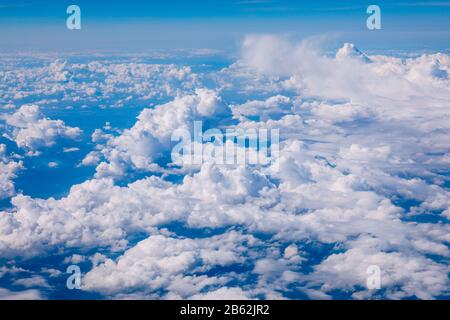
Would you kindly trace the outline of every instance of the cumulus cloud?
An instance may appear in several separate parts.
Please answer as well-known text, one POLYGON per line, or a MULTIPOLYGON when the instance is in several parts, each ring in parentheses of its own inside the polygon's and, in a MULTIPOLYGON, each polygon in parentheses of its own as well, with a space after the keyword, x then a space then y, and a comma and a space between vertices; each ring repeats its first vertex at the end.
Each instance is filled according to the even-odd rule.
MULTIPOLYGON (((366 287, 368 266, 377 266, 383 271, 381 277, 381 286, 386 289, 384 298, 397 299, 415 297, 422 299, 430 299, 447 291, 449 266, 436 263, 430 259, 413 253, 399 252, 386 252, 377 250, 377 242, 381 244, 380 240, 372 238, 362 237, 357 240, 358 244, 344 253, 334 254, 330 256, 318 266, 312 275, 313 281, 321 285, 323 291, 327 291, 332 289, 343 290, 353 290, 355 286, 366 287), (397 290, 390 289, 399 286, 397 290)), ((360 299, 370 297, 371 293, 367 290, 355 293, 352 297, 360 299)), ((351 247, 356 243, 351 243, 351 247)))
POLYGON ((6 151, 6 145, 0 143, 0 200, 11 196, 15 194, 15 189, 13 180, 16 176, 17 172, 23 169, 23 161, 14 161, 9 157, 7 156, 6 151))
MULTIPOLYGON (((249 236, 244 236, 235 232, 231 232, 222 235, 203 239, 178 239, 161 235, 151 236, 127 251, 115 261, 109 259, 89 271, 84 278, 84 289, 96 290, 112 294, 131 289, 139 289, 151 293, 161 289, 168 290, 169 297, 174 296, 186 298, 207 288, 222 285, 228 280, 225 274, 221 277, 209 277, 204 274, 216 266, 223 267, 244 262, 244 255, 247 250, 247 246, 251 245, 256 240, 249 236)), ((240 294, 236 297, 243 296, 243 292, 234 292, 240 294)))
POLYGON ((82 132, 79 128, 67 126, 62 120, 52 120, 45 117, 40 111, 39 105, 24 105, 15 112, 3 117, 7 125, 12 128, 9 138, 15 141, 18 147, 30 150, 37 150, 46 147, 54 146, 58 138, 74 139, 78 138, 82 132))
POLYGON ((53 55, 38 54, 31 56, 35 64, 23 67, 21 59, 14 58, 1 60, 2 68, 0 74, 5 84, 2 88, 2 97, 10 105, 20 105, 23 101, 31 100, 43 105, 55 103, 69 107, 78 104, 91 107, 112 108, 130 106, 134 104, 148 102, 154 99, 167 99, 192 90, 198 83, 197 75, 193 72, 189 66, 178 66, 174 64, 154 64, 133 62, 137 57, 127 57, 109 60, 95 59, 85 62, 75 62, 64 59, 55 59, 53 55))
MULTIPOLYGON (((259 298, 277 299, 305 297, 326 299, 338 296, 358 299, 375 297, 397 299, 414 297, 428 299, 449 295, 448 277, 450 196, 448 188, 450 118, 449 59, 446 54, 427 54, 410 58, 368 55, 351 44, 346 44, 333 56, 323 55, 308 42, 297 43, 275 36, 251 36, 244 41, 241 58, 229 67, 203 76, 215 85, 215 89, 194 89, 191 70, 173 67, 171 77, 178 78, 182 89, 170 101, 141 111, 134 126, 118 131, 109 126, 94 131, 92 139, 96 146, 82 161, 82 165, 97 165, 95 177, 71 188, 69 192, 60 198, 39 199, 20 194, 11 198, 11 206, 0 212, 0 255, 9 258, 31 259, 57 251, 66 257, 66 262, 93 263, 83 279, 83 289, 116 298, 213 299, 226 296, 232 299, 259 298), (205 163, 189 170, 173 170, 163 158, 170 153, 172 133, 179 128, 191 131, 194 120, 204 120, 215 126, 239 129, 280 129, 280 151, 277 161, 267 166, 225 165, 205 163), (367 268, 374 265, 381 269, 381 290, 370 290, 366 288, 367 268), (129 171, 144 172, 148 175, 125 184, 121 179, 129 171)), ((161 66, 113 66, 100 62, 76 67, 90 72, 128 79, 127 72, 167 78, 169 70, 161 66)), ((22 107, 8 124, 22 131, 21 122, 37 123, 44 118, 22 107)), ((70 81, 71 73, 67 65, 52 65, 56 81, 70 81)), ((99 91, 88 90, 94 97, 99 91)))
MULTIPOLYGON (((106 160, 97 166, 97 177, 114 176, 121 176, 126 173, 129 167, 140 170, 156 170, 155 161, 169 151, 174 144, 171 140, 172 134, 178 129, 183 129, 189 132, 193 132, 193 121, 224 116, 230 111, 215 91, 206 89, 196 89, 195 94, 181 96, 166 104, 157 106, 152 109, 145 109, 138 115, 138 120, 132 128, 124 130, 120 136, 105 136, 106 140, 105 146, 99 146, 101 152, 106 160)), ((92 163, 92 153, 85 159, 84 163, 92 163)))
POLYGON ((311 41, 305 41, 296 43, 282 37, 267 35, 265 36, 250 36, 245 39, 243 44, 241 64, 252 67, 263 73, 286 77, 285 84, 286 88, 292 88, 312 96, 330 99, 345 99, 357 103, 369 103, 380 108, 386 107, 386 99, 414 104, 422 97, 432 98, 433 102, 444 108, 446 104, 441 99, 449 99, 448 84, 448 72, 450 65, 448 56, 443 54, 425 55, 419 58, 413 58, 403 61, 398 58, 384 57, 367 57, 352 44, 347 44, 337 52, 337 58, 329 57, 321 54, 311 41))
POLYGON ((190 299, 197 300, 248 300, 249 296, 240 288, 231 287, 223 287, 216 290, 212 290, 205 293, 202 293, 191 296, 190 299))
POLYGON ((31 276, 33 277, 26 278, 22 278, 15 281, 14 284, 17 285, 29 288, 34 288, 39 287, 44 288, 48 288, 50 287, 46 280, 43 277, 39 276, 31 276))
POLYGON ((39 291, 34 289, 21 291, 12 291, 7 289, 1 288, 0 289, 0 300, 41 300, 44 298, 43 297, 39 291))

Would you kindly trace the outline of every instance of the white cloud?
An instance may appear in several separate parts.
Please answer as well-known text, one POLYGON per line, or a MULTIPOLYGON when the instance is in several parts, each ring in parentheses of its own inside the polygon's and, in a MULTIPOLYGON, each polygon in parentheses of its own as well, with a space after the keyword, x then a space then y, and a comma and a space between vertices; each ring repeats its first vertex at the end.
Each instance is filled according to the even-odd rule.
POLYGON ((243 46, 242 63, 266 74, 287 77, 286 86, 316 97, 331 99, 347 99, 355 103, 369 103, 383 109, 387 108, 392 111, 391 106, 386 105, 385 99, 408 102, 409 108, 417 102, 422 96, 444 106, 443 101, 438 99, 450 99, 450 94, 448 88, 448 72, 450 65, 448 56, 444 54, 426 55, 419 58, 404 61, 393 58, 381 58, 373 57, 373 63, 367 63, 366 56, 351 44, 346 44, 338 53, 337 59, 324 56, 307 40, 297 43, 275 36, 268 35, 264 36, 250 36, 245 39, 243 46))
POLYGON ((198 82, 197 76, 189 66, 177 66, 173 64, 156 64, 128 62, 113 60, 95 60, 84 63, 75 63, 44 55, 36 55, 31 57, 36 63, 25 68, 21 65, 22 59, 3 59, 5 72, 0 74, 5 77, 5 85, 2 89, 2 96, 10 105, 19 103, 25 99, 33 100, 38 104, 46 105, 58 102, 70 106, 81 104, 104 108, 121 107, 135 103, 147 102, 153 99, 165 99, 169 97, 174 97, 184 92, 190 91, 198 82))
POLYGON ((421 299, 430 299, 447 291, 449 285, 448 274, 449 270, 448 266, 436 263, 431 260, 419 255, 401 252, 385 252, 377 250, 377 243, 382 241, 368 237, 362 237, 356 241, 358 245, 352 248, 354 243, 350 242, 350 249, 343 253, 331 255, 317 267, 311 277, 314 282, 318 282, 324 291, 329 291, 333 289, 344 290, 353 290, 356 285, 366 289, 353 294, 354 298, 367 298, 376 293, 367 289, 366 282, 368 277, 367 269, 373 265, 380 267, 381 287, 386 290, 384 297, 391 299, 398 299, 412 297, 417 297, 421 299))
POLYGON ((241 288, 229 287, 223 287, 216 290, 212 290, 208 292, 194 295, 190 297, 190 299, 197 300, 250 300, 249 296, 241 288))
POLYGON ((36 150, 45 147, 50 147, 54 145, 59 138, 75 139, 79 137, 81 133, 81 129, 74 127, 66 126, 64 122, 60 120, 52 120, 47 118, 40 112, 40 108, 35 105, 24 105, 12 114, 4 116, 7 125, 12 128, 11 132, 11 136, 6 135, 16 142, 19 147, 31 150, 36 150))
POLYGON ((95 151, 91 151, 84 157, 81 163, 82 165, 87 166, 93 166, 97 165, 100 161, 100 157, 101 157, 100 153, 95 151))
MULTIPOLYGON (((192 133, 193 127, 193 121, 205 118, 213 118, 225 115, 230 111, 215 91, 197 88, 194 95, 181 96, 166 104, 157 106, 153 109, 145 109, 138 115, 138 120, 132 128, 124 130, 120 136, 105 136, 107 141, 105 146, 99 146, 100 150, 107 162, 100 163, 97 167, 97 177, 116 176, 123 176, 130 167, 139 170, 155 170, 159 169, 153 162, 169 151, 174 144, 171 140, 171 136, 176 129, 184 129, 192 133)), ((84 163, 92 163, 91 154, 85 159, 84 163)), ((98 131, 96 136, 102 135, 98 131)))
POLYGON ((1 288, 0 289, 0 300, 41 300, 44 298, 38 290, 33 290, 15 291, 11 291, 7 289, 1 288))
POLYGON ((49 168, 56 168, 60 165, 56 162, 49 162, 48 165, 49 168))
MULTIPOLYGON (((436 54, 403 59, 386 56, 367 56, 351 44, 346 44, 334 57, 322 55, 307 42, 295 43, 273 36, 246 38, 241 59, 228 68, 202 76, 217 86, 213 89, 194 89, 199 79, 187 68, 120 64, 115 65, 99 62, 83 65, 56 64, 51 67, 56 82, 71 81, 71 73, 80 71, 106 75, 105 85, 85 83, 82 89, 95 97, 110 92, 153 94, 151 80, 161 85, 173 101, 142 110, 133 126, 118 133, 109 125, 95 131, 91 137, 96 146, 81 162, 85 165, 98 165, 96 177, 75 186, 62 198, 37 199, 24 195, 12 197, 12 206, 0 213, 0 256, 29 258, 57 251, 70 257, 89 256, 93 266, 84 279, 83 288, 117 298, 214 299, 221 296, 235 299, 259 297, 281 299, 300 293, 313 298, 331 298, 338 291, 356 298, 382 297, 395 299, 413 296, 427 299, 448 294, 448 277, 450 197, 447 176, 450 150, 448 55, 436 54), (154 163, 171 150, 170 136, 176 128, 192 129, 192 121, 201 119, 236 128, 279 128, 281 135, 279 167, 241 166, 208 164, 177 170, 154 163), (364 289, 369 264, 381 267, 382 291, 364 289), (149 176, 119 187, 114 180, 133 170, 146 172, 149 176), (172 183, 165 173, 176 173, 181 178, 172 183), (221 96, 231 98, 231 113, 221 96), (184 236, 178 235, 175 225, 187 230, 184 236), (144 234, 146 238, 135 244, 134 239, 144 234), (162 177, 151 176, 151 171, 163 173, 162 177)), ((11 118, 9 124, 22 131, 23 123, 37 123, 44 118, 34 110, 24 109, 11 118)))
POLYGON ((233 106, 233 114, 235 118, 248 117, 255 116, 259 117, 262 121, 266 121, 272 117, 287 114, 291 112, 292 104, 291 99, 288 97, 280 95, 276 95, 268 98, 264 101, 257 100, 249 101, 241 105, 233 106))
MULTIPOLYGON (((231 232, 219 236, 201 239, 180 239, 159 235, 151 236, 127 251, 115 261, 109 259, 97 266, 87 273, 83 280, 83 289, 99 291, 109 294, 114 294, 126 290, 142 290, 150 294, 160 289, 168 289, 170 296, 179 296, 186 298, 194 294, 198 294, 207 287, 212 286, 222 285, 226 278, 222 279, 201 275, 215 266, 224 266, 244 262, 244 254, 247 249, 247 245, 251 245, 253 241, 252 237, 244 236, 236 232, 231 232)), ((236 295, 236 290, 227 293, 236 295)), ((244 293, 240 292, 237 297, 242 297, 244 293)))
POLYGON ((50 287, 47 281, 42 276, 38 276, 37 275, 27 278, 22 278, 15 281, 14 280, 14 284, 28 288, 36 288, 34 287, 48 288, 50 287))
POLYGON ((63 148, 63 152, 66 153, 76 152, 80 150, 79 148, 73 147, 71 148, 63 148))
POLYGON ((14 161, 9 158, 6 154, 6 145, 0 143, 0 200, 11 196, 15 194, 15 189, 13 180, 16 176, 17 172, 23 169, 23 161, 14 161))

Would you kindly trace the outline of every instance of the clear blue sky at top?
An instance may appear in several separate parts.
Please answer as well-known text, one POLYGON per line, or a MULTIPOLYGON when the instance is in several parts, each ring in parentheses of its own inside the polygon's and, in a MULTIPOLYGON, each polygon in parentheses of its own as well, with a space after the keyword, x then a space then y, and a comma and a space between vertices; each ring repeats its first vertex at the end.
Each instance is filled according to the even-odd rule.
POLYGON ((0 51, 19 49, 29 50, 98 49, 122 49, 199 47, 228 48, 235 45, 246 33, 288 33, 301 37, 318 34, 339 33, 344 40, 366 43, 371 48, 388 48, 392 46, 434 49, 448 48, 450 39, 450 1, 398 0, 367 1, 321 0, 310 1, 276 0, 161 0, 140 1, 136 0, 117 1, 80 0, 0 0, 0 51), (381 6, 383 30, 376 32, 369 32, 365 26, 367 16, 366 9, 371 3, 381 6), (80 6, 82 14, 82 30, 73 32, 67 30, 64 25, 67 18, 66 9, 71 3, 80 6))
POLYGON ((0 17, 13 19, 17 18, 27 20, 50 18, 59 19, 69 4, 78 4, 89 17, 101 19, 112 19, 161 18, 201 18, 222 17, 226 18, 247 17, 254 17, 309 16, 319 17, 342 16, 350 18, 366 8, 371 4, 376 4, 382 7, 390 13, 400 18, 405 16, 442 17, 450 13, 450 2, 442 1, 409 0, 391 1, 382 0, 374 1, 317 0, 313 1, 285 0, 153 0, 148 1, 130 0, 123 1, 77 0, 71 1, 61 0, 1 0, 0 5, 0 17))

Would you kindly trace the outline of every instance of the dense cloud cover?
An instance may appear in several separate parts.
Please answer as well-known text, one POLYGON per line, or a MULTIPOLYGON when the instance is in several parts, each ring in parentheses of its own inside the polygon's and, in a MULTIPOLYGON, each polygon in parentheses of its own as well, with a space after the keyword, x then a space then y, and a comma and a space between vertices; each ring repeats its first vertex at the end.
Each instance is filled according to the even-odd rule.
POLYGON ((1 85, 2 129, 5 140, 16 143, 17 151, 8 153, 6 144, 0 145, 0 198, 11 199, 0 214, 0 285, 0 297, 48 298, 58 287, 52 279, 65 279, 68 264, 80 264, 82 268, 82 292, 117 298, 206 299, 210 298, 261 299, 305 298, 439 298, 449 296, 450 190, 450 56, 440 53, 403 57, 364 54, 352 44, 346 44, 332 56, 323 55, 308 41, 297 43, 276 36, 250 36, 244 41, 240 58, 226 67, 213 69, 139 61, 134 63, 104 59, 73 63, 45 58, 42 66, 23 68, 26 58, 2 58, 5 71, 0 71, 1 85), (266 165, 222 165, 206 162, 200 165, 175 166, 170 159, 172 133, 180 128, 192 131, 193 121, 202 121, 211 128, 258 129, 280 129, 280 150, 277 162, 266 165), (18 172, 34 170, 23 165, 22 158, 36 157, 55 145, 67 153, 84 151, 83 158, 72 167, 92 167, 92 174, 62 195, 40 199, 15 190, 14 181, 18 172), (118 108, 126 114, 132 105, 141 106, 133 123, 117 127, 120 121, 92 129, 71 123, 69 115, 63 121, 44 115, 47 110, 95 110, 96 115, 107 114, 118 108), (381 289, 367 289, 367 268, 374 265, 381 269, 381 289), (23 266, 38 258, 43 267, 35 270, 23 266), (77 141, 81 147, 63 148, 66 140, 77 141))

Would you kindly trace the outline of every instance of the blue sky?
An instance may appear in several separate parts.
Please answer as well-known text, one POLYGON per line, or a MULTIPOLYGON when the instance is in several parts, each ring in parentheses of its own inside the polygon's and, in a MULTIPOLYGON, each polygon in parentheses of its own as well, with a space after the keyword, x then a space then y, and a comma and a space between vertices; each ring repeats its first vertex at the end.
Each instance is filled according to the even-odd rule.
POLYGON ((440 1, 324 1, 253 0, 167 1, 139 1, 135 0, 123 1, 19 1, 0 1, 0 44, 3 51, 18 50, 46 51, 101 50, 114 50, 125 51, 130 50, 178 48, 214 48, 231 51, 238 47, 241 38, 247 33, 285 33, 299 38, 320 34, 326 34, 334 39, 356 42, 365 49, 414 49, 439 50, 446 49, 450 39, 450 2, 440 1), (66 9, 69 4, 76 4, 81 7, 83 28, 79 31, 68 31, 65 27, 66 9), (366 29, 365 22, 367 18, 366 9, 369 4, 378 4, 382 10, 382 30, 373 32, 366 29))
POLYGON ((76 4, 85 9, 88 17, 103 19, 120 19, 124 20, 146 18, 181 18, 186 19, 220 17, 224 18, 267 17, 306 17, 313 16, 322 18, 344 16, 348 18, 358 16, 360 11, 365 9, 369 4, 376 4, 386 9, 389 13, 399 18, 414 15, 433 17, 444 16, 449 13, 450 2, 442 1, 425 1, 421 0, 405 1, 337 1, 328 0, 308 1, 276 0, 193 0, 189 1, 177 0, 155 1, 139 1, 135 0, 123 1, 100 1, 96 0, 90 1, 83 0, 73 1, 28 1, 24 0, 14 1, 1 1, 0 10, 0 16, 8 18, 32 19, 61 19, 61 12, 70 4, 76 4))

